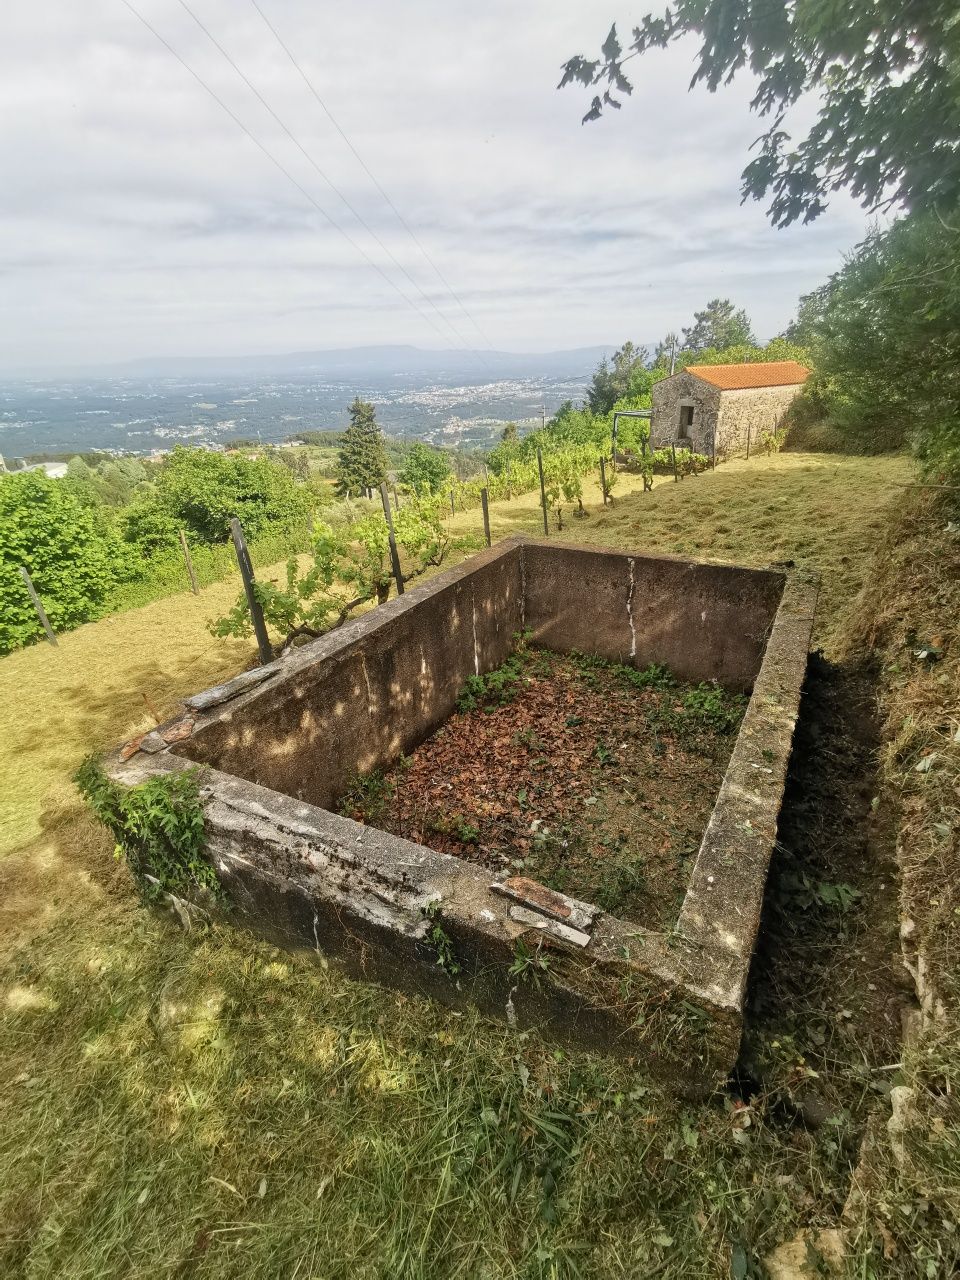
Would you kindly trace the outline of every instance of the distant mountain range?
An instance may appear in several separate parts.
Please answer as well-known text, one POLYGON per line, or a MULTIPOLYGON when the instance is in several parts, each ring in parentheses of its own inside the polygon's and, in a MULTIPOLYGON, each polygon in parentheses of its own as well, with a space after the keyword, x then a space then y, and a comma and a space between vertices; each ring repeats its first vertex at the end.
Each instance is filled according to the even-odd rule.
POLYGON ((104 376, 140 378, 149 377, 312 377, 328 380, 357 380, 409 378, 416 383, 426 378, 459 379, 471 382, 487 382, 507 378, 576 378, 591 374, 601 359, 613 353, 614 344, 540 353, 522 353, 499 351, 432 350, 406 345, 382 345, 265 355, 217 357, 212 356, 143 358, 99 370, 104 376))

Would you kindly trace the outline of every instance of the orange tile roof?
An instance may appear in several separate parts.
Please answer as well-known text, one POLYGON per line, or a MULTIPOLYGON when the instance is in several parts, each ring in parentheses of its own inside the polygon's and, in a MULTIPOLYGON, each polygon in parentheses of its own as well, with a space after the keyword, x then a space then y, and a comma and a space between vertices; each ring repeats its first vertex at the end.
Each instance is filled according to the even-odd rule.
POLYGON ((689 365, 685 371, 723 390, 760 388, 801 384, 806 381, 810 373, 808 368, 794 361, 781 362, 707 365, 689 365))

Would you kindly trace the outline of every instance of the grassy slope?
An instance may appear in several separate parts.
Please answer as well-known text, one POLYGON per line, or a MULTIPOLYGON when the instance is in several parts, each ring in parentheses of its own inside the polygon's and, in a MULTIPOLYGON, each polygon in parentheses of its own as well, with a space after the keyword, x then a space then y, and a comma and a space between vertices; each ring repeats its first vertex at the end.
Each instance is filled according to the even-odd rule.
MULTIPOLYGON (((239 667, 248 649, 214 644, 203 625, 231 599, 236 587, 224 584, 79 629, 61 643, 12 655, 0 664, 0 720, 13 727, 2 744, 2 792, 17 796, 0 869, 0 904, 4 915, 0 1087, 9 1103, 0 1146, 0 1275, 60 1276, 491 1275, 724 1276, 734 1256, 758 1257, 800 1224, 832 1221, 843 1198, 851 1157, 831 1131, 784 1130, 762 1105, 683 1106, 662 1098, 636 1071, 585 1055, 559 1053, 542 1041, 363 985, 223 928, 191 938, 140 909, 106 839, 73 802, 66 777, 81 754, 146 724, 142 692, 164 713, 182 696, 239 667)), ((839 610, 859 587, 888 502, 898 502, 907 465, 900 461, 781 455, 619 500, 612 510, 569 521, 570 538, 760 562, 788 558, 819 566, 828 576, 818 634, 833 647, 839 610)), ((535 499, 494 508, 494 533, 536 528, 535 499)))
POLYGON ((880 703, 884 724, 883 776, 887 792, 897 799, 900 916, 914 924, 906 940, 906 955, 920 968, 925 1009, 908 1028, 901 1096, 902 1145, 885 1141, 879 1127, 867 1147, 862 1176, 865 1194, 854 1199, 855 1222, 864 1235, 880 1229, 886 1244, 877 1271, 892 1277, 954 1276, 960 1272, 960 953, 960 526, 956 501, 951 512, 940 499, 924 493, 886 535, 858 611, 851 616, 843 638, 851 654, 870 653, 880 662, 880 703), (922 655, 932 647, 935 659, 922 655))
MULTIPOLYGON (((614 505, 603 511, 597 486, 589 485, 585 496, 588 518, 566 517, 562 536, 574 541, 603 543, 762 566, 785 558, 820 570, 824 576, 815 641, 830 649, 832 633, 841 607, 860 589, 869 555, 886 523, 885 505, 903 501, 904 491, 892 487, 910 479, 906 462, 896 457, 866 458, 787 453, 732 462, 714 472, 677 482, 658 476, 653 494, 624 497, 619 484, 614 505)), ((492 509, 492 531, 495 538, 518 532, 543 534, 537 494, 528 494, 509 504, 499 504, 492 509)), ((455 526, 475 529, 475 513, 458 516, 455 526)), ((637 489, 633 477, 621 477, 621 484, 637 489)))

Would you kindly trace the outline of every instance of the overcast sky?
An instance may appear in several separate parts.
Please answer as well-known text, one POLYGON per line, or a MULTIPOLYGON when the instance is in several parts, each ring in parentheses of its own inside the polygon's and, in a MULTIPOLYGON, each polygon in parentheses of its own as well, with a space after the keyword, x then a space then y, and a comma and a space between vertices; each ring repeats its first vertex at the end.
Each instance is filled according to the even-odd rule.
MULTIPOLYGON (((92 366, 139 356, 246 354, 401 341, 427 347, 484 343, 360 167, 248 0, 186 0, 316 161, 459 334, 459 340, 331 190, 176 0, 130 0, 304 188, 421 310, 418 314, 322 216, 120 0, 47 0, 3 5, 0 20, 0 368, 92 366)), ((351 140, 493 347, 530 351, 656 338, 717 294, 747 308, 761 337, 772 336, 790 319, 798 295, 821 282, 865 230, 865 215, 844 197, 813 226, 774 231, 757 204, 739 204, 739 176, 761 123, 749 113, 747 80, 715 94, 688 90, 694 47, 679 47, 631 62, 636 91, 621 111, 581 128, 589 95, 577 88, 555 91, 563 60, 577 52, 594 54, 615 16, 626 29, 649 4, 607 11, 586 0, 485 0, 360 0, 349 6, 327 0, 258 0, 351 140)))

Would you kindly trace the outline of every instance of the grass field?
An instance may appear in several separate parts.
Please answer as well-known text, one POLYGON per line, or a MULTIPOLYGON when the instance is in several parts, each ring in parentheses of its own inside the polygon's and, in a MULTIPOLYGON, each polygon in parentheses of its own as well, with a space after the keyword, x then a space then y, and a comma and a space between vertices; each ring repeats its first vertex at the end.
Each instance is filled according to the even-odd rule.
MULTIPOLYGON (((39 1277, 477 1277, 761 1275, 758 1260, 801 1227, 834 1226, 847 1192, 859 1125, 886 1064, 877 1051, 850 1046, 850 1008, 838 1008, 829 973, 808 997, 823 1006, 821 1049, 803 1044, 795 1013, 772 1004, 757 1020, 757 1057, 769 1054, 777 1079, 818 1067, 834 1112, 819 1127, 784 1122, 782 1096, 760 1087, 693 1107, 663 1097, 637 1067, 559 1050, 542 1040, 341 977, 317 963, 283 954, 225 926, 189 936, 141 907, 104 834, 79 808, 68 778, 80 758, 172 712, 178 699, 246 665, 250 646, 212 640, 205 625, 236 596, 236 583, 223 583, 99 622, 0 661, 0 787, 4 796, 0 900, 3 916, 0 1081, 6 1105, 0 1145, 0 1275, 39 1277)), ((631 495, 628 484, 606 512, 589 491, 587 519, 569 519, 564 537, 759 564, 788 558, 825 573, 818 641, 833 653, 845 609, 861 585, 886 516, 902 502, 910 466, 903 460, 784 454, 631 495)), ((830 916, 834 965, 853 970, 867 948, 854 921, 830 916)), ((538 527, 535 495, 493 508, 494 536, 538 527)), ((469 512, 452 523, 475 529, 480 515, 469 512)))

